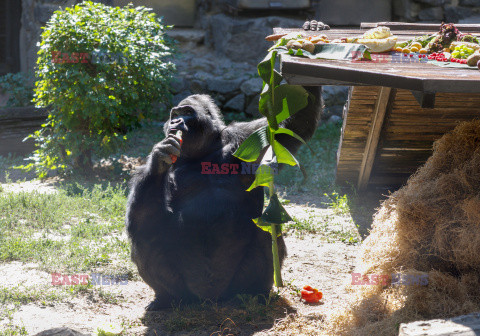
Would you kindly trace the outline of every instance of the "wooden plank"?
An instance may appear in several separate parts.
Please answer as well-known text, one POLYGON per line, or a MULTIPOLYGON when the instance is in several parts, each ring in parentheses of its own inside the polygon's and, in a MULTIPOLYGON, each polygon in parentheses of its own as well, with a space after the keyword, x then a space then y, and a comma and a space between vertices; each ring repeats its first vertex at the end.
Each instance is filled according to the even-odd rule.
POLYGON ((316 81, 331 80, 342 81, 350 84, 375 85, 385 86, 403 89, 435 93, 440 92, 469 93, 480 93, 480 74, 479 70, 449 68, 441 68, 431 64, 420 63, 416 64, 366 62, 362 63, 355 63, 347 61, 302 58, 283 54, 281 58, 281 71, 288 83, 300 85, 313 85, 316 81))
POLYGON ((396 91, 386 87, 381 87, 372 118, 372 123, 368 137, 366 146, 363 157, 362 163, 361 163, 357 186, 359 190, 363 190, 367 187, 374 161, 381 131, 383 126, 383 122, 389 106, 389 102, 392 102, 396 91))
MULTIPOLYGON (((428 24, 430 23, 417 23, 395 22, 364 22, 359 25, 363 29, 367 29, 374 28, 380 26, 384 26, 388 27, 392 30, 428 30, 439 31, 441 25, 437 23, 428 24)), ((454 24, 458 29, 464 33, 467 32, 480 32, 480 24, 454 24)))

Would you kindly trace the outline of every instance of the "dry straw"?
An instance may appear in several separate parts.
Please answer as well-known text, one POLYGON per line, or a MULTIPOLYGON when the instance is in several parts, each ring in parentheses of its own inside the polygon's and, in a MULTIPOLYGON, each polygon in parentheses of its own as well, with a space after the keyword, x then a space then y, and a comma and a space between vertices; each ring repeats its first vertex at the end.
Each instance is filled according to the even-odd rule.
POLYGON ((397 335, 399 323, 422 319, 446 317, 480 311, 480 120, 459 124, 453 131, 445 135, 434 144, 433 156, 410 178, 405 186, 391 195, 383 204, 375 216, 370 235, 362 244, 360 259, 355 271, 364 274, 390 274, 394 273, 417 274, 428 274, 428 285, 388 286, 351 286, 351 301, 333 313, 326 326, 328 335, 397 335))

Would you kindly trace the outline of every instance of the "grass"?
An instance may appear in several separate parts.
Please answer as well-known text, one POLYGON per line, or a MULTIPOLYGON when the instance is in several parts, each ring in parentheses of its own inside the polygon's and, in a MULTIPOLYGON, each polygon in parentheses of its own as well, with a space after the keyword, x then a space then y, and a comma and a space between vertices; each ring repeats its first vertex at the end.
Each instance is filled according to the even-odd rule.
POLYGON ((329 192, 335 190, 336 187, 334 182, 335 178, 336 154, 340 137, 341 124, 330 123, 324 124, 317 129, 313 137, 308 143, 315 153, 312 153, 307 146, 302 146, 295 156, 306 171, 308 176, 305 182, 303 176, 298 167, 284 167, 275 178, 275 183, 288 187, 292 190, 298 190, 310 192, 315 192, 322 190, 329 192))
POLYGON ((6 262, 10 261, 37 262, 41 269, 47 271, 71 271, 76 272, 100 270, 108 270, 125 274, 124 260, 129 260, 129 244, 122 233, 124 229, 124 218, 126 202, 126 190, 122 185, 115 187, 109 185, 103 186, 98 184, 89 188, 76 184, 66 185, 56 193, 49 194, 18 192, 3 192, 0 197, 0 261, 6 262))
POLYGON ((10 307, 4 307, 0 312, 0 320, 2 324, 0 324, 0 336, 13 336, 28 335, 26 328, 23 326, 18 326, 13 323, 13 317, 14 313, 18 310, 19 306, 17 305, 12 308, 10 307))

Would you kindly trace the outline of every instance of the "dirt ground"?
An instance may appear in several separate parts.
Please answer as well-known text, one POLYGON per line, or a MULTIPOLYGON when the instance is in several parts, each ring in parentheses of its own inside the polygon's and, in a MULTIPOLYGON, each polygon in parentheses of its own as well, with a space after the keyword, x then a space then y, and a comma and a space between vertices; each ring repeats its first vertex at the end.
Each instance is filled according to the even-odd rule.
MULTIPOLYGON (((314 234, 302 231, 290 230, 284 234, 288 251, 288 255, 283 266, 282 273, 286 287, 279 289, 277 296, 267 307, 243 302, 242 310, 236 305, 228 303, 205 302, 199 307, 176 307, 160 312, 146 313, 144 307, 153 299, 153 292, 143 281, 130 281, 125 285, 105 285, 101 290, 113 293, 119 298, 118 302, 109 304, 91 295, 77 295, 69 302, 49 304, 33 303, 25 304, 15 311, 11 322, 16 325, 25 327, 30 336, 47 329, 65 326, 90 335, 101 325, 110 324, 125 331, 121 335, 252 335, 258 336, 294 334, 292 330, 285 330, 285 324, 293 319, 307 321, 310 330, 321 332, 322 321, 329 311, 341 304, 347 294, 343 286, 351 280, 351 275, 360 243, 344 243, 334 237, 326 237, 321 233, 314 234), (305 304, 299 297, 299 290, 307 284, 317 288, 323 292, 323 298, 319 304, 305 304)), ((375 208, 379 203, 379 193, 371 194, 358 208, 362 210, 352 215, 340 214, 326 205, 326 199, 322 196, 313 199, 311 194, 287 194, 282 197, 291 201, 285 207, 292 217, 313 221, 316 225, 352 232, 359 232, 363 235, 367 232, 375 208)), ((51 288, 51 274, 37 270, 37 265, 18 262, 0 263, 0 282, 5 286, 39 286, 39 288, 51 288)), ((19 183, 1 184, 5 191, 20 191, 55 192, 54 183, 43 183, 35 181, 28 181, 19 183)))

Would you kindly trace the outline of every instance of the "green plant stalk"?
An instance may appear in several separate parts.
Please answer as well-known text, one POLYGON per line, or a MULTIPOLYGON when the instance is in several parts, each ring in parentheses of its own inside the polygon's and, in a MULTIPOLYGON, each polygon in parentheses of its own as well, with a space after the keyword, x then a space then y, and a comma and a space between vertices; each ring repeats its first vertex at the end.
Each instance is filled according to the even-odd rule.
MULTIPOLYGON (((272 248, 272 252, 274 273, 274 283, 277 288, 283 287, 283 282, 281 272, 281 267, 279 258, 277 236, 277 224, 271 223, 272 248)), ((274 69, 276 58, 276 54, 274 54, 270 62, 271 68, 271 73, 269 87, 271 91, 271 100, 268 104, 267 110, 270 116, 272 116, 271 120, 274 121, 273 125, 269 125, 274 129, 278 129, 278 124, 276 123, 275 116, 273 111, 274 95, 274 69)), ((274 133, 269 131, 269 143, 272 145, 274 141, 274 133)), ((270 200, 275 192, 272 182, 272 186, 269 188, 269 192, 270 200)), ((266 118, 269 120, 271 118, 266 118)))

